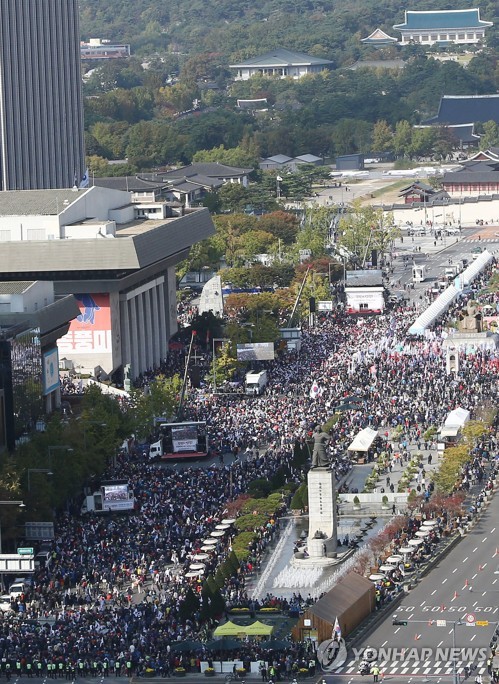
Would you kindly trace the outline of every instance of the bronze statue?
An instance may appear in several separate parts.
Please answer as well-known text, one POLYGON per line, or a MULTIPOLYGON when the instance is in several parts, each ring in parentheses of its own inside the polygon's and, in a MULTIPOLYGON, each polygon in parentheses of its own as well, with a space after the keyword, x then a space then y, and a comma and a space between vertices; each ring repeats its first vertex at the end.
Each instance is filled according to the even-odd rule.
POLYGON ((313 439, 314 443, 312 457, 312 468, 321 467, 328 467, 330 464, 329 458, 327 452, 327 447, 330 441, 329 435, 321 430, 320 426, 317 426, 314 430, 313 439))

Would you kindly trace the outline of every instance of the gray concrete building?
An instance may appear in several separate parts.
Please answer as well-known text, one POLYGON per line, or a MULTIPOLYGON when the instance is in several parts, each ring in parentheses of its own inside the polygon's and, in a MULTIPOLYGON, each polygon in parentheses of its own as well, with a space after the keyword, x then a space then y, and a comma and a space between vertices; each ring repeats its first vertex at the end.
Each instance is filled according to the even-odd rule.
POLYGON ((0 281, 53 281, 56 295, 75 294, 81 312, 71 323, 68 332, 58 341, 59 357, 71 362, 78 371, 102 378, 107 375, 120 383, 128 366, 132 379, 147 369, 155 367, 167 356, 169 339, 177 330, 176 289, 175 265, 187 256, 191 245, 214 234, 214 227, 207 208, 188 209, 163 201, 142 203, 130 193, 95 186, 84 190, 38 190, 0 193, 0 281))
POLYGON ((78 0, 0 0, 0 190, 20 190, 50 188, 69 188, 80 183, 84 175, 85 167, 78 0))

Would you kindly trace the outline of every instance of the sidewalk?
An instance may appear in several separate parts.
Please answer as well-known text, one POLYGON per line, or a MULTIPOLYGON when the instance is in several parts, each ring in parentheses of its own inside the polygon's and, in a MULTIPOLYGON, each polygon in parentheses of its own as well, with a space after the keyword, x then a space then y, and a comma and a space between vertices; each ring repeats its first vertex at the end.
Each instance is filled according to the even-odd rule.
MULTIPOLYGON (((393 465, 392 470, 380 475, 376 486, 372 493, 390 493, 390 487, 387 480, 394 485, 394 493, 400 493, 398 490, 400 481, 409 466, 409 462, 403 463, 399 459, 393 465)), ((423 442, 420 450, 415 442, 407 445, 407 450, 410 454, 409 461, 415 453, 423 454, 422 462, 426 473, 424 480, 428 483, 433 472, 439 467, 440 463, 436 447, 425 450, 423 442), (428 465, 428 458, 431 454, 432 462, 428 465)), ((380 505, 374 504, 363 504, 361 510, 355 510, 352 504, 346 502, 340 505, 340 516, 350 516, 363 518, 373 514, 380 516, 390 517, 393 515, 392 510, 382 510, 380 505)), ((365 465, 355 465, 346 480, 350 492, 357 487, 359 493, 363 492, 365 481, 376 465, 376 461, 365 465)), ((397 442, 389 440, 393 448, 393 454, 403 452, 403 447, 397 442)), ((417 489, 417 474, 410 482, 407 488, 417 489)))

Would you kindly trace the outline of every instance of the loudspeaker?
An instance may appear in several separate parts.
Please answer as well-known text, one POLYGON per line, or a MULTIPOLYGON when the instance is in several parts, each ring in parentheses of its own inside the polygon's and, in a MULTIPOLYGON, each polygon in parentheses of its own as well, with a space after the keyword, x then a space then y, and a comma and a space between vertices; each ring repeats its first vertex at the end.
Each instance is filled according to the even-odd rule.
POLYGON ((315 297, 310 297, 309 302, 309 309, 310 313, 315 313, 316 311, 316 302, 315 297))

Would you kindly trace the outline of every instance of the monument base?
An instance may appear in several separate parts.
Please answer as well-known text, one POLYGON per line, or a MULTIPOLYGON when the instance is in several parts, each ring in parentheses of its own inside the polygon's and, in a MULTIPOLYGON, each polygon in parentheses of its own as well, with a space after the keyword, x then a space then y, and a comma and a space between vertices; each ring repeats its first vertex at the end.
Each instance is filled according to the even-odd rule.
POLYGON ((309 512, 309 531, 307 543, 307 550, 309 557, 313 559, 326 558, 337 551, 336 503, 335 494, 335 481, 334 474, 329 468, 315 468, 310 470, 307 477, 309 512))

